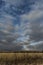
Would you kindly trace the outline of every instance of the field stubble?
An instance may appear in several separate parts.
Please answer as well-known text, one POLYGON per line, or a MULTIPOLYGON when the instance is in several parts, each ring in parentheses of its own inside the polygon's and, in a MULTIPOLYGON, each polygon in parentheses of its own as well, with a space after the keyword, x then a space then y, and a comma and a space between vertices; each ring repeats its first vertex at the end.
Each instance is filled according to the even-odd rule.
POLYGON ((0 53, 0 65, 43 65, 43 53, 0 53))

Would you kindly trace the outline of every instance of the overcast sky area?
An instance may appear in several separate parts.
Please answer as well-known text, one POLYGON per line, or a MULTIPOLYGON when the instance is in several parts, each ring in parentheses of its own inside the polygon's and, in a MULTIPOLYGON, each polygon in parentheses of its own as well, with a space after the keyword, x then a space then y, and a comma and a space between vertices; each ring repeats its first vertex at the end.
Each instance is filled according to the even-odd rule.
POLYGON ((43 0, 0 0, 0 52, 3 51, 31 51, 29 50, 36 51, 43 51, 43 0))

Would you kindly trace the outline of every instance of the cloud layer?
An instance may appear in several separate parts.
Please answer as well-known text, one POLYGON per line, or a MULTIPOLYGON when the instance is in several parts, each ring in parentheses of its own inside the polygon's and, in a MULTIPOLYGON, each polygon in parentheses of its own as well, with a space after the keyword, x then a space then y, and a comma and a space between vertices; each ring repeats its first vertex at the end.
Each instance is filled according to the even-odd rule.
POLYGON ((21 1, 23 0, 12 0, 14 1, 10 0, 12 1, 8 0, 0 0, 0 51, 13 51, 28 50, 40 50, 38 51, 43 50, 42 45, 43 47, 43 0, 39 1, 41 0, 28 0, 30 1, 26 0, 21 1))

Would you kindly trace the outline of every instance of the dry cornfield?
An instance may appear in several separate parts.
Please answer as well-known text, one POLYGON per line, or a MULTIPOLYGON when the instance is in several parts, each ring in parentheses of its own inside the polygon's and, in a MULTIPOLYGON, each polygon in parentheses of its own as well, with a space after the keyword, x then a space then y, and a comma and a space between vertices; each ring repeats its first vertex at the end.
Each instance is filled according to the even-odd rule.
POLYGON ((0 65, 43 65, 43 53, 0 53, 0 65))

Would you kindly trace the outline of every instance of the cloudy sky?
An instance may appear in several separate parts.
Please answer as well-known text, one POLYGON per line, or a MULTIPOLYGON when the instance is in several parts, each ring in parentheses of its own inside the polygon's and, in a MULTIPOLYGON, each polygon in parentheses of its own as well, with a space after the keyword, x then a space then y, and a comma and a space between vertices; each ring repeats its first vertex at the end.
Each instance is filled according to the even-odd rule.
POLYGON ((29 50, 35 51, 33 50, 38 51, 42 51, 43 49, 43 0, 0 0, 0 51, 31 51, 29 50))

